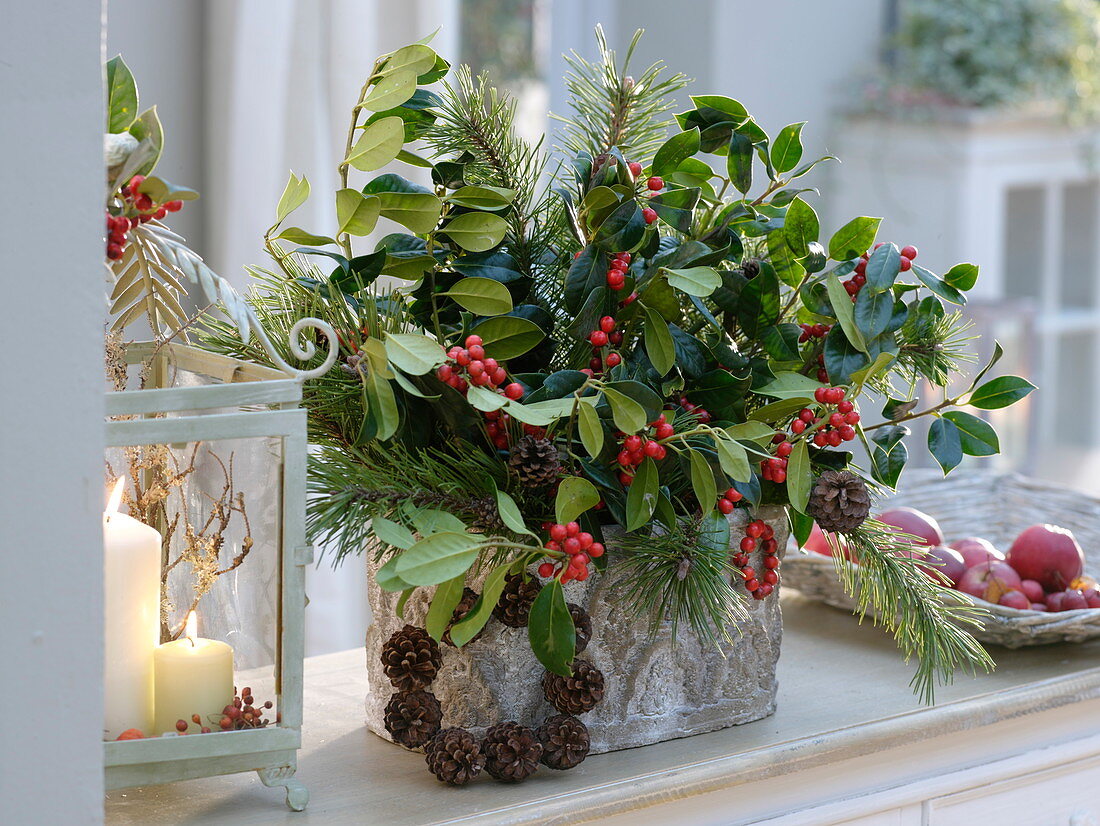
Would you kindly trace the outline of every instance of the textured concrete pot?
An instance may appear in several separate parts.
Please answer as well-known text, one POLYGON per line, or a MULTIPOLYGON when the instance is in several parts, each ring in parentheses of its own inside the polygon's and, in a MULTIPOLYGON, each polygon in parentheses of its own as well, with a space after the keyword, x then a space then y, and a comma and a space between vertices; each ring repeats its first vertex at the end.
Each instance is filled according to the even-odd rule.
MULTIPOLYGON (((605 699, 582 719, 591 733, 591 753, 602 753, 708 732, 764 718, 775 712, 776 670, 782 634, 782 622, 777 589, 764 601, 747 600, 749 619, 733 630, 734 643, 718 649, 697 639, 689 627, 680 627, 674 644, 666 623, 652 639, 647 618, 634 619, 609 597, 610 576, 593 575, 584 583, 571 582, 564 587, 567 599, 585 607, 593 619, 593 636, 583 655, 605 674, 605 699)), ((541 679, 545 671, 530 651, 526 628, 509 628, 492 618, 481 636, 461 650, 443 645, 443 667, 430 688, 442 705, 444 726, 464 727, 480 737, 492 724, 512 720, 534 727, 555 712, 542 696, 541 679)), ((398 594, 384 592, 373 584, 375 565, 371 564, 369 597, 374 619, 366 638, 368 689, 366 704, 368 729, 389 740, 383 721, 384 708, 395 690, 382 672, 380 653, 383 643, 407 622, 422 626, 433 589, 420 589, 405 605, 405 621, 394 615, 398 594)), ((777 506, 758 509, 758 516, 772 525, 782 555, 789 532, 785 511, 777 506)), ((748 517, 738 509, 729 518, 735 543, 748 517)), ((760 552, 752 554, 752 564, 760 570, 760 552)))

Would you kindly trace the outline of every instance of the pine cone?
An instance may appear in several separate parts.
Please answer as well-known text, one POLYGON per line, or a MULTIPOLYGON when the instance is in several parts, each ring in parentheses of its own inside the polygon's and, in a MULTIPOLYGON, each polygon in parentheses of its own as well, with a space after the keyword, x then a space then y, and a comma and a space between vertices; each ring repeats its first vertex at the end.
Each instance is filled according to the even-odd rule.
POLYGON ((504 624, 511 627, 523 627, 527 625, 531 606, 543 586, 535 579, 525 579, 523 573, 506 576, 506 585, 492 614, 504 624))
POLYGON ((581 763, 589 753, 590 745, 590 737, 586 726, 575 717, 568 715, 555 715, 546 720, 537 730, 537 735, 543 747, 542 763, 552 769, 561 770, 572 769, 581 763))
POLYGON ((571 676, 567 677, 548 671, 544 675, 542 683, 545 699, 560 712, 576 715, 588 712, 604 698, 604 675, 588 661, 578 658, 573 663, 571 676))
POLYGON ((584 651, 588 645, 592 635, 592 623, 591 618, 587 611, 582 607, 574 603, 567 603, 567 607, 572 618, 574 625, 576 635, 575 652, 578 654, 584 651))
POLYGON ((439 730, 442 717, 440 703, 432 693, 420 690, 397 691, 391 698, 386 707, 384 717, 385 728, 397 743, 408 748, 417 748, 426 744, 439 730))
POLYGON ((497 780, 513 782, 523 781, 536 771, 543 752, 543 745, 539 742, 536 732, 513 721, 510 721, 490 727, 481 746, 486 758, 485 770, 497 780))
POLYGON ((524 487, 535 488, 544 487, 556 481, 562 469, 558 450, 553 441, 525 434, 511 449, 508 460, 508 465, 524 487))
MULTIPOLYGON (((461 598, 453 613, 447 630, 442 637, 442 641, 448 645, 454 647, 455 645, 450 636, 450 629, 467 616, 477 602, 479 595, 469 587, 465 587, 461 598)), ((469 641, 472 642, 478 639, 484 631, 484 627, 469 641)))
POLYGON ((384 672, 394 686, 401 691, 409 691, 425 687, 435 678, 442 663, 442 656, 438 645, 425 630, 411 625, 405 625, 403 629, 394 633, 383 647, 381 657, 384 668, 384 672))
POLYGON ((482 752, 480 743, 466 730, 459 728, 449 728, 438 732, 431 740, 425 749, 426 761, 430 771, 441 781, 455 786, 464 785, 480 773, 486 762, 486 757, 482 752))
POLYGON ((838 471, 829 470, 822 473, 816 481, 810 495, 807 511, 823 531, 843 533, 859 527, 868 516, 871 504, 865 482, 858 475, 846 470, 838 471))

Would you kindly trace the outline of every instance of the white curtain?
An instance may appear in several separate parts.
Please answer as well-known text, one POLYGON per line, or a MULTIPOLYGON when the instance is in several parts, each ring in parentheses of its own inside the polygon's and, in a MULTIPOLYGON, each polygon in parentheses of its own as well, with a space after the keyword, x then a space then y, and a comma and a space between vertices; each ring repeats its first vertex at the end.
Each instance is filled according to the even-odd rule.
MULTIPOLYGON (((242 288, 247 285, 246 265, 266 266, 261 240, 290 171, 309 177, 314 195, 289 223, 329 235, 335 222, 334 194, 351 109, 377 55, 426 36, 443 26, 432 45, 445 55, 456 54, 458 0, 414 0, 402 3, 384 3, 367 0, 224 0, 208 3, 205 28, 205 159, 203 253, 216 269, 242 288)), ((335 570, 327 554, 307 574, 308 595, 306 653, 311 655, 361 646, 369 619, 364 561, 351 558, 335 570)))

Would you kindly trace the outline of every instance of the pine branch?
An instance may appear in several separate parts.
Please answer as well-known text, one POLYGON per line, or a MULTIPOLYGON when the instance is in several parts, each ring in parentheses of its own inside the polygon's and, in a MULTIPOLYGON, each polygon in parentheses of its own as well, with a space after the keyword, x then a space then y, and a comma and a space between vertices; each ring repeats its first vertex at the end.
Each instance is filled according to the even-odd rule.
POLYGON ((907 556, 912 547, 892 528, 869 518, 859 529, 844 535, 843 539, 857 564, 849 563, 838 547, 833 554, 837 574, 844 588, 856 601, 856 612, 861 619, 867 614, 893 634, 906 659, 915 656, 919 663, 911 684, 924 703, 933 703, 935 683, 949 684, 959 667, 972 674, 979 669, 989 671, 995 666, 987 652, 964 626, 977 626, 983 613, 979 607, 944 603, 940 595, 941 588, 916 566, 921 561, 907 556))
POLYGON ((731 586, 731 576, 734 572, 730 557, 728 527, 723 541, 712 541, 704 536, 701 523, 697 520, 680 525, 666 533, 651 535, 643 532, 627 533, 616 542, 616 566, 619 573, 614 585, 615 598, 626 612, 650 617, 650 634, 655 636, 667 618, 673 641, 682 622, 688 624, 700 640, 716 645, 733 642, 729 629, 749 618, 741 598, 731 586))
POLYGON ((977 336, 970 333, 975 323, 957 311, 949 315, 931 315, 910 310, 909 316, 898 332, 899 344, 898 363, 908 374, 910 380, 915 382, 920 378, 926 379, 938 387, 946 387, 952 375, 958 374, 962 362, 972 362, 976 359, 966 348, 977 336))
POLYGON ((615 52, 609 49, 602 27, 597 25, 595 32, 600 58, 593 64, 574 51, 563 57, 570 69, 565 77, 573 117, 551 116, 565 125, 562 142, 571 154, 587 153, 594 157, 617 147, 629 159, 646 163, 666 137, 671 119, 665 116, 673 104, 667 98, 687 84, 688 78, 680 72, 664 78, 665 66, 661 60, 651 65, 636 79, 626 74, 631 58, 644 30, 636 30, 621 67, 617 65, 615 52))

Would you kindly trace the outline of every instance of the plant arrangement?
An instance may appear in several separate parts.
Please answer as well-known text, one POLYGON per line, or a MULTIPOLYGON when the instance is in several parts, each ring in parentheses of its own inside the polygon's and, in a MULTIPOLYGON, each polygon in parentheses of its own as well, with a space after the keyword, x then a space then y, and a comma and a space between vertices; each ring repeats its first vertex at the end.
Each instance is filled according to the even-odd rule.
POLYGON ((1095 119, 1100 101, 1100 10, 1092 0, 1012 0, 963 4, 942 0, 905 0, 896 37, 887 46, 892 64, 869 85, 864 103, 874 109, 907 115, 945 107, 1019 107, 1035 102, 1053 103, 1074 119, 1095 119))
MULTIPOLYGON (((688 110, 672 115, 668 98, 687 82, 658 63, 633 76, 627 69, 638 35, 619 63, 598 30, 599 60, 567 56, 570 103, 554 152, 516 137, 513 102, 462 66, 433 92, 450 68, 424 41, 379 57, 353 108, 336 199, 337 226, 330 236, 287 225, 290 214, 310 196, 310 183, 292 174, 264 242, 275 266, 253 272, 259 282, 250 299, 265 328, 285 332, 302 314, 323 318, 338 331, 343 366, 305 387, 313 442, 309 531, 340 559, 367 550, 382 563, 376 584, 406 598, 417 588, 434 588, 424 638, 464 647, 495 614, 521 605, 532 650, 550 673, 570 680, 579 639, 563 585, 597 575, 615 577, 622 609, 715 642, 732 637, 752 603, 730 581, 744 581, 752 598, 765 599, 782 578, 775 540, 765 522, 753 519, 733 538, 727 513, 784 505, 800 545, 815 524, 839 534, 862 562, 846 580, 863 611, 872 610, 919 663, 913 685, 925 698, 958 667, 989 667, 988 655, 957 622, 974 609, 944 603, 898 533, 867 517, 877 489, 894 487, 907 461, 907 420, 932 418, 928 446, 946 474, 968 456, 996 454, 998 437, 983 419, 961 408, 996 409, 1020 400, 1034 388, 1018 376, 985 379, 996 357, 953 395, 971 334, 960 310, 979 273, 970 263, 937 275, 920 265, 915 247, 875 241, 880 219, 861 216, 824 235, 803 183, 822 159, 804 160, 799 122, 768 136, 738 101, 718 95, 692 96, 688 110), (920 410, 915 391, 924 382, 945 390, 942 402, 920 410), (366 251, 358 248, 382 218, 401 225, 366 251), (410 178, 390 171, 352 182, 396 161, 408 165, 410 178), (765 550, 763 569, 748 568, 748 552, 765 550)), ((242 344, 231 325, 212 322, 203 340, 207 347, 265 363, 260 342, 242 344)), ((453 734, 447 747, 472 766, 471 745, 453 734)))

